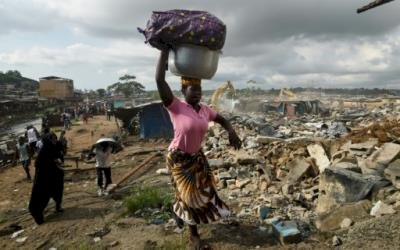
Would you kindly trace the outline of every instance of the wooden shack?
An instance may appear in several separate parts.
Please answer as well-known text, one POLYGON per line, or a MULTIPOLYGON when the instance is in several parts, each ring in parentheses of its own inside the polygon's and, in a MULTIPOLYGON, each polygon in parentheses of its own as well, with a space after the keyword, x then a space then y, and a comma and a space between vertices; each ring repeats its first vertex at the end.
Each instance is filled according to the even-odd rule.
POLYGON ((39 93, 40 97, 42 97, 52 99, 59 99, 64 100, 74 98, 74 89, 73 82, 71 79, 63 78, 55 76, 47 76, 49 77, 44 77, 39 79, 39 93))

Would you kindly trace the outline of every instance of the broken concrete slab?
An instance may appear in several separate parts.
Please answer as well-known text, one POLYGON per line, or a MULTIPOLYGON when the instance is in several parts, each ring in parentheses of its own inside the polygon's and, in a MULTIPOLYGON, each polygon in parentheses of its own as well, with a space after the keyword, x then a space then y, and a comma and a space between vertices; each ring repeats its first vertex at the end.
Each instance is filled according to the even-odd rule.
POLYGON ((322 173, 325 169, 329 167, 330 163, 330 162, 323 147, 321 145, 317 144, 312 144, 314 145, 309 145, 307 146, 307 150, 310 156, 315 159, 317 165, 319 169, 319 172, 322 173))
POLYGON ((348 145, 348 149, 354 154, 359 156, 362 155, 369 154, 373 151, 374 147, 378 145, 379 141, 377 138, 369 138, 369 140, 365 142, 361 143, 350 144, 348 145))
POLYGON ((339 162, 331 165, 333 166, 331 167, 335 168, 339 168, 348 170, 353 171, 359 173, 361 173, 361 169, 358 165, 358 164, 353 163, 349 162, 339 162))
POLYGON ((341 228, 342 223, 345 219, 349 219, 353 222, 358 222, 364 220, 365 218, 369 218, 369 212, 373 204, 368 200, 364 200, 354 203, 344 204, 340 206, 335 207, 335 208, 332 212, 319 215, 315 222, 316 228, 323 232, 335 230, 341 228))
POLYGON ((394 160, 400 153, 400 144, 392 143, 384 143, 381 148, 377 150, 368 157, 367 159, 358 161, 364 175, 365 174, 372 174, 376 175, 383 176, 384 171, 388 164, 394 160))
POLYGON ((304 176, 310 171, 311 165, 303 158, 305 157, 299 157, 288 163, 286 167, 287 169, 291 169, 289 173, 283 181, 284 184, 293 184, 291 185, 298 183, 300 179, 304 176))
POLYGON ((380 187, 384 182, 380 177, 364 176, 355 172, 343 169, 333 168, 327 168, 321 175, 319 189, 320 190, 318 200, 316 211, 319 214, 328 212, 335 207, 340 204, 360 201, 368 195, 375 186, 380 187))
POLYGON ((272 224, 273 233, 283 245, 288 244, 297 243, 301 241, 302 240, 301 235, 301 233, 297 226, 297 223, 294 221, 287 221, 273 220, 271 224, 272 224))
POLYGON ((381 148, 373 153, 370 157, 373 160, 378 163, 384 164, 386 165, 388 164, 398 156, 400 152, 400 144, 392 143, 385 143, 381 148))
POLYGON ((384 174, 385 178, 391 181, 393 185, 394 186, 398 189, 400 189, 400 159, 397 160, 389 164, 389 166, 385 169, 384 174))

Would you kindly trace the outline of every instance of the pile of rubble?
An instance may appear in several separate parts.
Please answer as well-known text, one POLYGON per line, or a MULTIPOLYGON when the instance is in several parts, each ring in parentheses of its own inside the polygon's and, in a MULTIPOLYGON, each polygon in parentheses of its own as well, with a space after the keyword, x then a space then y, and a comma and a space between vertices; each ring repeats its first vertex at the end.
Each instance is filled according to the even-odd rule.
POLYGON ((229 150, 227 134, 218 126, 211 126, 208 138, 203 147, 215 174, 220 192, 225 193, 238 212, 237 217, 245 219, 258 219, 261 224, 271 224, 283 243, 297 242, 315 228, 321 231, 329 231, 350 227, 354 224, 369 217, 395 213, 400 209, 400 139, 400 120, 396 117, 380 119, 368 116, 349 122, 322 122, 315 119, 300 118, 295 120, 268 122, 261 118, 253 119, 236 117, 233 121, 236 130, 243 141, 244 147, 239 151, 229 150), (288 230, 293 233, 285 235, 288 230))

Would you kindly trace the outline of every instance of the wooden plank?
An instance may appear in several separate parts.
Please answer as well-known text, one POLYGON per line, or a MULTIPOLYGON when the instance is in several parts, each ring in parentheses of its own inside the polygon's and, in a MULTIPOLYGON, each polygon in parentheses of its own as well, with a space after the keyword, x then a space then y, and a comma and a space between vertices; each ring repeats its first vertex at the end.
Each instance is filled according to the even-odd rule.
POLYGON ((138 166, 129 172, 111 188, 110 189, 109 191, 110 193, 114 191, 124 182, 139 170, 142 168, 155 158, 162 155, 160 152, 158 152, 153 154, 149 157, 142 163, 138 166))

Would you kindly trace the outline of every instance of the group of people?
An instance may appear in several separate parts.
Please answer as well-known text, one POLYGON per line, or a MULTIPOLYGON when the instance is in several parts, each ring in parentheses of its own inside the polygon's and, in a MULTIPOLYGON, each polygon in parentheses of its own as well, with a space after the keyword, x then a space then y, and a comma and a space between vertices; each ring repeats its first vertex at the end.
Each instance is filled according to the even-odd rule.
MULTIPOLYGON (((31 176, 29 167, 33 158, 36 158, 34 163, 35 171, 31 196, 29 204, 29 210, 36 223, 40 225, 44 222, 44 217, 43 212, 52 197, 56 205, 55 208, 56 212, 63 212, 62 206, 62 202, 64 186, 64 158, 67 152, 67 141, 65 137, 65 131, 61 131, 60 135, 57 139, 57 135, 45 128, 41 136, 33 126, 27 126, 26 137, 20 137, 17 146, 17 151, 19 155, 19 159, 29 180, 31 180, 31 176)), ((115 141, 109 138, 102 138, 92 148, 88 158, 96 157, 97 182, 99 189, 98 196, 108 195, 107 188, 111 182, 111 170, 109 162, 110 154, 116 150, 115 141), (105 180, 103 183, 103 174, 105 180)))
POLYGON ((26 174, 28 180, 31 180, 30 167, 32 160, 35 159, 34 166, 35 175, 34 176, 31 196, 29 204, 29 210, 37 224, 42 224, 44 221, 43 212, 50 199, 53 198, 56 204, 56 212, 62 212, 62 201, 64 181, 64 172, 62 168, 65 154, 67 153, 67 141, 65 137, 65 131, 61 132, 58 139, 54 132, 50 132, 48 128, 44 128, 41 136, 34 126, 28 126, 24 136, 19 137, 17 145, 17 150, 20 161, 26 174))

